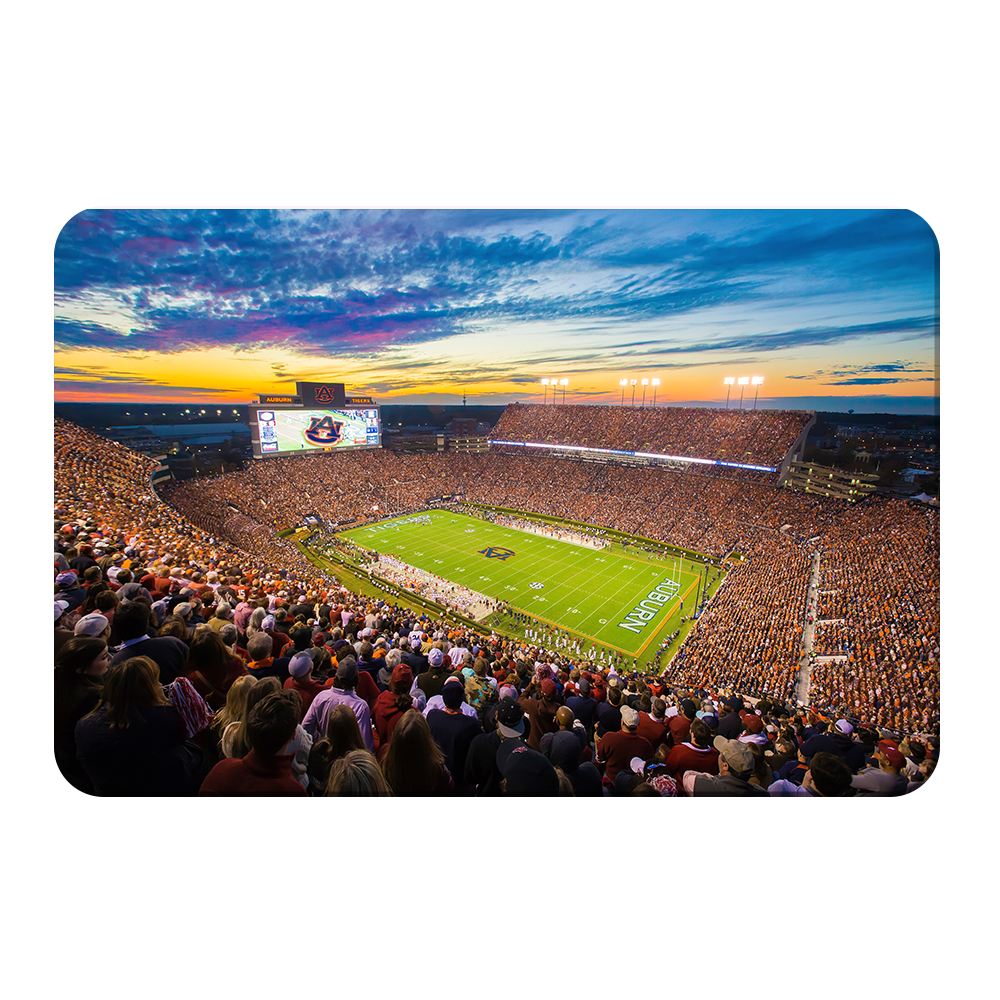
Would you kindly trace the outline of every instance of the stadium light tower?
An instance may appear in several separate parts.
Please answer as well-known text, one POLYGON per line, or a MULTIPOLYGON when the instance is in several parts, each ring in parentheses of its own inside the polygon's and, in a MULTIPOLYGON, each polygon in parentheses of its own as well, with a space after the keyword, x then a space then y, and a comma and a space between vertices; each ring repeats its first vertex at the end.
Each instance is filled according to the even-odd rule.
POLYGON ((565 406, 566 396, 566 387, 568 387, 569 381, 566 377, 560 380, 559 384, 563 389, 563 403, 565 406))
POLYGON ((656 396, 656 387, 660 385, 660 379, 656 378, 652 378, 653 394, 653 402, 652 404, 655 408, 656 396))
POLYGON ((764 378, 760 376, 753 376, 751 380, 751 384, 757 387, 755 391, 754 412, 756 408, 757 399, 759 392, 759 386, 764 383, 764 378))
POLYGON ((748 377, 738 377, 737 384, 741 386, 740 411, 742 411, 742 406, 744 390, 744 387, 749 384, 750 378, 748 377))
POLYGON ((735 377, 725 377, 724 380, 724 384, 727 385, 727 405, 726 409, 728 410, 731 387, 736 382, 735 377))
POLYGON ((642 379, 641 382, 643 389, 642 401, 642 405, 644 408, 644 403, 646 388, 649 383, 649 379, 642 379))
POLYGON ((543 387, 543 406, 547 399, 547 388, 549 384, 550 380, 546 378, 541 379, 541 383, 543 387))
POLYGON ((634 402, 635 388, 638 380, 634 379, 630 379, 630 384, 632 388, 632 397, 631 404, 634 408, 634 402))
POLYGON ((620 379, 619 385, 622 387, 622 394, 621 405, 625 404, 624 403, 624 388, 628 383, 628 379, 620 379))

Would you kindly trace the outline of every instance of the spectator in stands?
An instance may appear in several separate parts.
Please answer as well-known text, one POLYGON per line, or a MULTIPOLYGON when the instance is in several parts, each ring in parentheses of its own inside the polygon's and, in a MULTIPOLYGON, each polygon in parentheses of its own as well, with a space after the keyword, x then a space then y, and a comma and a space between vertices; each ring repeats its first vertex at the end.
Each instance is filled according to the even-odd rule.
POLYGON ((719 775, 712 775, 697 771, 687 771, 680 775, 680 783, 684 793, 698 797, 749 797, 769 794, 766 790, 751 782, 756 766, 756 760, 750 746, 735 739, 731 740, 717 735, 712 744, 719 753, 718 763, 719 775))
MULTIPOLYGON (((443 650, 436 645, 429 650, 427 658, 428 664, 427 670, 417 675, 416 680, 417 685, 425 694, 429 702, 432 697, 441 693, 445 681, 451 674, 450 666, 446 660, 443 650)), ((407 661, 412 666, 412 655, 407 661)), ((419 640, 413 640, 412 645, 416 645, 419 640)))
POLYGON ((637 729, 637 734, 647 739, 655 752, 661 745, 667 742, 670 736, 670 730, 666 718, 666 703, 664 699, 658 697, 651 699, 648 711, 639 709, 639 723, 637 729))
POLYGON ((391 797, 393 793, 385 779, 374 756, 370 752, 363 750, 354 750, 337 760, 331 768, 326 794, 330 796, 369 797, 391 797))
POLYGON ((436 796, 450 794, 454 789, 453 779, 446 765, 445 754, 434 738, 427 720, 418 712, 405 712, 399 719, 385 755, 382 766, 386 780, 396 796, 436 796))
POLYGON ((288 667, 289 677, 284 683, 282 688, 298 691, 302 704, 303 718, 315 697, 321 693, 324 689, 323 685, 313 680, 314 661, 312 655, 305 650, 296 654, 289 659, 288 667))
POLYGON ((551 735, 551 741, 546 744, 546 755, 556 769, 564 774, 569 781, 575 796, 580 797, 603 796, 602 777, 596 765, 590 761, 582 762, 582 749, 579 740, 571 730, 565 729, 551 735))
MULTIPOLYGON (((379 737, 380 748, 390 743, 394 730, 405 713, 409 712, 414 705, 413 697, 410 693, 413 683, 413 676, 410 668, 402 663, 397 662, 393 669, 388 689, 380 693, 373 709, 374 724, 379 737)), ((398 660, 398 650, 394 650, 389 654, 396 653, 394 660, 398 660)))
POLYGON ((290 743, 295 737, 300 707, 297 696, 293 692, 275 691, 254 705, 249 714, 246 731, 251 750, 243 757, 221 760, 207 775, 199 791, 199 796, 304 796, 308 792, 292 774, 293 755, 288 752, 290 743))
POLYGON ((149 658, 157 665, 159 678, 162 683, 169 683, 183 674, 188 654, 188 647, 183 641, 175 637, 149 637, 150 622, 148 606, 136 599, 123 604, 116 613, 115 627, 122 640, 121 645, 112 660, 112 666, 116 666, 128 659, 137 658, 149 658))
POLYGON ((907 791, 908 781, 904 773, 905 758, 893 741, 884 738, 877 746, 875 756, 878 766, 866 768, 852 778, 852 786, 858 796, 894 796, 903 794, 907 791))
POLYGON ((675 745, 668 752, 664 762, 670 775, 677 778, 688 771, 700 772, 717 776, 719 772, 718 761, 720 752, 710 743, 711 737, 709 728, 703 720, 695 718, 690 723, 689 740, 675 745))
POLYGON ((98 705, 75 725, 77 758, 91 781, 95 794, 101 796, 189 795, 195 793, 203 777, 204 755, 187 739, 183 717, 162 691, 157 664, 149 657, 133 656, 108 668, 98 705))
POLYGON ((559 792, 559 777, 553 764, 542 754, 518 740, 505 740, 497 751, 497 766, 502 776, 503 795, 516 797, 529 796, 556 796, 559 792))
POLYGON ((805 797, 843 797, 851 794, 852 782, 852 771, 841 756, 819 750, 810 759, 808 769, 800 785, 790 781, 776 780, 767 787, 768 795, 775 797, 800 796, 805 797))
POLYGON ((865 766, 865 754, 860 744, 852 738, 853 727, 846 719, 838 719, 830 723, 828 732, 815 735, 803 743, 801 749, 807 760, 819 751, 831 753, 845 761, 853 775, 865 766))
POLYGON ((209 625, 216 633, 227 624, 231 623, 232 610, 229 604, 224 601, 220 601, 216 607, 214 616, 207 621, 209 625))
POLYGON ((229 689, 237 678, 246 674, 247 670, 240 658, 233 655, 218 634, 206 628, 192 636, 183 674, 210 706, 217 711, 224 707, 229 689))
POLYGON ((475 714, 471 716, 464 714, 460 707, 465 701, 465 688, 460 675, 448 678, 442 688, 443 708, 430 710, 426 717, 433 738, 444 754, 445 764, 453 779, 456 795, 471 795, 475 793, 475 787, 465 781, 465 764, 472 740, 484 730, 475 714))
POLYGON ((609 731, 599 739, 597 744, 596 765, 604 765, 603 784, 610 790, 620 769, 629 769, 631 760, 636 757, 648 762, 653 759, 654 751, 648 740, 637 734, 638 722, 638 712, 626 705, 620 708, 621 727, 620 731, 609 731))
POLYGON ((371 722, 371 713, 367 702, 355 693, 359 678, 356 662, 351 658, 339 661, 332 687, 326 689, 315 697, 305 715, 302 727, 315 739, 317 735, 325 732, 330 710, 337 704, 346 704, 354 713, 358 722, 365 748, 373 752, 375 748, 371 722))
POLYGON ((313 795, 323 795, 325 791, 333 763, 352 750, 361 750, 365 749, 357 717, 347 704, 339 704, 333 706, 328 714, 324 738, 314 742, 310 752, 308 763, 309 787, 313 795))
POLYGON ((217 744, 216 757, 231 757, 235 734, 246 714, 247 697, 250 689, 258 680, 251 675, 245 674, 236 679, 228 690, 225 706, 216 713, 210 728, 212 737, 217 744))
POLYGON ((54 726, 55 758, 60 771, 69 783, 80 790, 93 795, 94 789, 91 780, 77 758, 75 731, 77 722, 96 708, 100 701, 104 677, 111 663, 111 657, 104 639, 81 635, 66 642, 57 655, 55 673, 55 709, 54 726))

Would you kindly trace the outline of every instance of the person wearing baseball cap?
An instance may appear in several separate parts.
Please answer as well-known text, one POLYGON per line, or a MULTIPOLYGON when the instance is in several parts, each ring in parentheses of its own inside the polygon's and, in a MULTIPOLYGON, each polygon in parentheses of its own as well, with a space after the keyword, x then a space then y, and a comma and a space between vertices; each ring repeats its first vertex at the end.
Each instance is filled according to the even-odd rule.
POLYGON ((454 780, 454 790, 457 795, 475 795, 475 785, 465 780, 467 757, 474 739, 484 731, 475 711, 470 716, 461 711, 465 701, 465 686, 462 678, 459 674, 447 678, 443 685, 441 695, 443 702, 443 708, 428 708, 425 714, 432 736, 445 755, 445 763, 454 780))
MULTIPOLYGON (((766 789, 750 783, 755 767, 754 755, 748 744, 735 739, 728 739, 722 735, 714 737, 713 746, 719 753, 718 763, 719 775, 713 775, 689 770, 680 775, 680 787, 685 794, 697 797, 751 797, 769 795, 766 789)), ((735 709, 733 713, 739 719, 735 709)))
POLYGON ((314 698, 302 722, 302 726, 314 740, 325 736, 329 715, 336 704, 347 704, 356 716, 366 749, 373 753, 375 748, 369 704, 355 692, 358 683, 359 675, 355 659, 347 655, 339 660, 332 686, 325 689, 314 698))
POLYGON ((386 658, 392 667, 389 687, 380 693, 372 709, 373 718, 376 730, 379 734, 380 748, 390 742, 393 731, 404 713, 415 707, 414 699, 410 693, 413 685, 413 677, 411 668, 401 661, 399 649, 390 651, 386 658))
POLYGON ((595 762, 598 766, 605 765, 603 783, 609 794, 619 770, 629 769, 632 758, 638 757, 645 761, 651 760, 654 756, 654 751, 648 740, 637 734, 638 720, 638 712, 626 704, 622 704, 620 709, 622 729, 605 733, 598 741, 595 762))
POLYGON ((301 651, 296 653, 290 658, 288 666, 289 676, 283 683, 283 689, 298 691, 302 702, 302 711, 300 719, 304 717, 314 699, 324 690, 324 686, 313 679, 314 659, 309 651, 301 651))
POLYGON ((520 797, 529 796, 539 797, 556 796, 559 790, 559 780, 554 766, 544 755, 519 741, 506 741, 497 752, 496 758, 497 766, 503 777, 503 795, 520 797))
POLYGON ((417 685, 426 695, 428 703, 433 696, 441 694, 445 680, 449 677, 451 672, 449 664, 441 648, 434 646, 429 651, 427 657, 428 669, 418 675, 416 679, 417 685))
POLYGON ((98 612, 93 612, 81 617, 77 622, 74 628, 74 635, 79 636, 84 636, 104 639, 107 643, 111 630, 111 623, 106 616, 98 612))
POLYGON ((894 740, 882 739, 875 748, 875 758, 878 763, 877 767, 869 766, 853 777, 852 786, 858 796, 895 796, 907 792, 908 780, 904 772, 905 757, 894 740))
POLYGON ((509 741, 527 745, 524 738, 529 723, 522 708, 514 697, 506 696, 499 701, 496 714, 496 730, 476 735, 470 746, 465 767, 465 781, 474 786, 476 795, 486 797, 502 795, 502 774, 496 762, 497 752, 504 743, 509 741))
POLYGON ((744 732, 745 726, 741 713, 744 707, 743 699, 736 694, 722 700, 722 706, 726 711, 720 716, 717 731, 718 735, 734 741, 744 732))
POLYGON ((64 600, 56 600, 54 603, 54 634, 55 638, 54 643, 54 652, 57 657, 62 647, 67 642, 74 638, 74 632, 61 624, 64 615, 67 611, 69 607, 68 603, 64 600))
POLYGON ((831 753, 843 759, 850 769, 852 774, 857 774, 865 765, 865 753, 861 744, 853 738, 854 728, 847 720, 840 718, 830 723, 827 732, 818 734, 805 741, 800 748, 808 759, 818 752, 831 753))

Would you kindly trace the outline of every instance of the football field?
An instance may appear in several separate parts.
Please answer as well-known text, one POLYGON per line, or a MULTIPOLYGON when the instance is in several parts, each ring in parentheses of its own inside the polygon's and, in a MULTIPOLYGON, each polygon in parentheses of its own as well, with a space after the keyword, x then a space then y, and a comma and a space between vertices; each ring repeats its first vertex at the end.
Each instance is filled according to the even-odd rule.
POLYGON ((450 511, 432 511, 419 517, 429 519, 429 523, 418 523, 413 515, 345 531, 340 536, 383 554, 392 555, 410 565, 505 602, 535 618, 633 656, 654 654, 662 638, 677 628, 683 607, 690 613, 694 606, 699 577, 689 560, 653 557, 645 553, 624 556, 494 524, 450 511))

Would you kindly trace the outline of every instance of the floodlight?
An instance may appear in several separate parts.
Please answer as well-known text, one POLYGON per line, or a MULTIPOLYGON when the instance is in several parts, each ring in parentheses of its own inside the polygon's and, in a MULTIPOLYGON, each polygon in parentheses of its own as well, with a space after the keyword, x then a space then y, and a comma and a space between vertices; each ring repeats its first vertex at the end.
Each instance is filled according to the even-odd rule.
POLYGON ((559 384, 562 386, 568 386, 569 382, 569 380, 564 378, 564 379, 560 380, 559 384))
POLYGON ((652 386, 656 386, 660 385, 660 379, 656 378, 655 378, 653 379, 652 380, 652 386))
POLYGON ((545 378, 541 379, 541 383, 544 387, 549 385, 549 380, 548 378, 545 378))
POLYGON ((634 386, 637 384, 637 380, 635 379, 631 379, 630 381, 630 385, 634 386))
POLYGON ((732 386, 736 381, 734 377, 725 377, 724 380, 724 384, 732 386))
POLYGON ((647 379, 643 379, 642 378, 641 383, 643 386, 647 386, 649 384, 649 380, 647 379))
POLYGON ((623 387, 627 385, 629 380, 625 379, 620 379, 619 384, 619 385, 623 387))
POLYGON ((760 376, 753 376, 751 382, 752 385, 757 386, 763 384, 764 378, 760 376))
POLYGON ((737 381, 738 385, 744 386, 749 384, 749 377, 740 377, 737 381))

